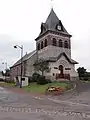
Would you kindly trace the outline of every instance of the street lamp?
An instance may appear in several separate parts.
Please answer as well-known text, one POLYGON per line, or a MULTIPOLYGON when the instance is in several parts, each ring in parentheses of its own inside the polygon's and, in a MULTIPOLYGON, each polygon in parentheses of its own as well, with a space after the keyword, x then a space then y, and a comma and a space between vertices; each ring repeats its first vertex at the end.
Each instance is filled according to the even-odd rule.
MULTIPOLYGON (((5 65, 5 72, 7 69, 7 62, 2 62, 3 65, 5 65)), ((6 72, 5 75, 4 74, 5 77, 5 81, 6 79, 6 72)))
POLYGON ((7 62, 4 62, 1 64, 5 64, 5 70, 7 70, 7 62))
POLYGON ((22 64, 23 60, 22 62, 23 56, 23 45, 19 46, 20 45, 15 45, 14 48, 20 48, 21 50, 21 75, 20 84, 20 88, 22 88, 22 64))

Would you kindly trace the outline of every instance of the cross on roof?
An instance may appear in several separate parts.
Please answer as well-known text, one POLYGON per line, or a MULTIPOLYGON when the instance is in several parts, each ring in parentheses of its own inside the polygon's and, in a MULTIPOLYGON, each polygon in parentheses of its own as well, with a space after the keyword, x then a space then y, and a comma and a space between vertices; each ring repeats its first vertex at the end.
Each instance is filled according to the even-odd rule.
POLYGON ((51 10, 53 7, 53 1, 55 0, 51 0, 51 10))

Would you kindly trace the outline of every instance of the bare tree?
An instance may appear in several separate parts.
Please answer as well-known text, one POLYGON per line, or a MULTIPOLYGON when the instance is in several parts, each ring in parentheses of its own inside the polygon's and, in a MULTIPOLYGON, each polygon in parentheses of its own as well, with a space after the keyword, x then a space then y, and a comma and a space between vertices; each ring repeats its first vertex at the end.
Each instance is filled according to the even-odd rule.
POLYGON ((43 76, 44 76, 44 72, 47 71, 51 70, 49 68, 49 62, 42 59, 40 59, 36 61, 34 65, 34 66, 37 71, 41 71, 42 75, 43 76))

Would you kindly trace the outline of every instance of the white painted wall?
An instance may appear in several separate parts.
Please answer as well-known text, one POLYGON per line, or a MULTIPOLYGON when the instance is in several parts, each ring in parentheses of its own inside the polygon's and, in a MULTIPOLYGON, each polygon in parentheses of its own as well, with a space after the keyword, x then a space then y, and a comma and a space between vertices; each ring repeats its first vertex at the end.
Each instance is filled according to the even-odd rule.
POLYGON ((25 81, 22 81, 22 86, 28 86, 28 77, 24 77, 25 79, 25 81))
MULTIPOLYGON (((22 81, 22 88, 24 86, 28 86, 28 77, 22 77, 26 79, 24 80, 26 81, 22 81)), ((19 76, 18 75, 19 84, 21 81, 21 77, 19 76)), ((14 81, 16 84, 16 77, 14 77, 14 81)))

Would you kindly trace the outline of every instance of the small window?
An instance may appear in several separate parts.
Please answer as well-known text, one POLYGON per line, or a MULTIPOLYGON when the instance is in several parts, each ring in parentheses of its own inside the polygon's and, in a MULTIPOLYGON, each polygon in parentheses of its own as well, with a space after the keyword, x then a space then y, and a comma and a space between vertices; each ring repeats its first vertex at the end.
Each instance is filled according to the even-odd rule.
POLYGON ((53 72, 53 77, 55 75, 53 72))
POLYGON ((41 49, 43 49, 43 40, 41 43, 41 49))
POLYGON ((68 48, 68 42, 66 40, 64 43, 64 47, 67 48, 68 48))
POLYGON ((55 38, 53 38, 52 44, 53 46, 57 46, 57 42, 55 38))
POLYGON ((54 67, 54 69, 59 69, 56 67, 54 67))
POLYGON ((45 48, 47 45, 47 39, 45 39, 45 48))
POLYGON ((40 43, 38 43, 38 50, 40 50, 40 43))
POLYGON ((62 40, 59 40, 59 47, 63 47, 63 43, 62 40))

